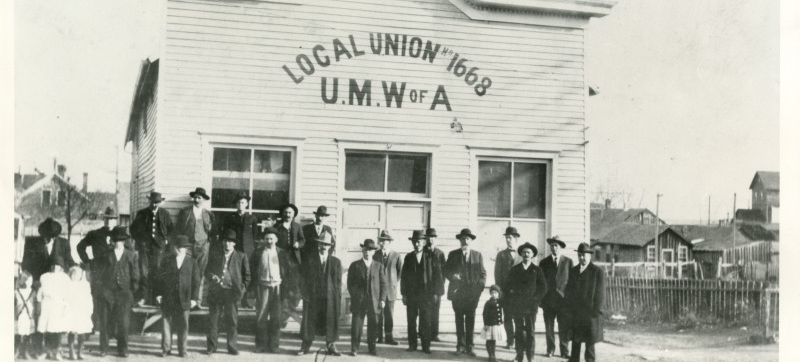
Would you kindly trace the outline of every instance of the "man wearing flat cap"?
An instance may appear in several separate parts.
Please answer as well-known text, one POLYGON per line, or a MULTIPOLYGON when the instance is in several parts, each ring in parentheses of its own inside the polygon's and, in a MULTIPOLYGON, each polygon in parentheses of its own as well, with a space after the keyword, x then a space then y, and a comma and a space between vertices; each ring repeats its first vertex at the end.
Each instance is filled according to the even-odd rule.
POLYGON ((584 357, 586 362, 594 362, 596 358, 594 344, 603 340, 603 327, 602 323, 604 311, 605 293, 605 273, 591 262, 594 250, 586 243, 580 243, 577 249, 579 264, 570 270, 569 277, 565 292, 565 299, 572 324, 572 340, 571 353, 569 361, 576 362, 580 360, 581 343, 585 343, 586 347, 584 357))
POLYGON ((320 205, 314 213, 314 222, 306 225, 302 227, 302 233, 305 244, 302 249, 304 254, 312 254, 317 253, 318 248, 316 242, 317 238, 324 232, 329 233, 332 237, 332 242, 333 244, 330 251, 333 255, 335 251, 336 239, 330 226, 326 224, 329 214, 326 205, 320 205))
POLYGON ((222 314, 226 329, 227 350, 229 354, 238 355, 237 337, 238 315, 238 305, 241 298, 244 294, 250 281, 250 266, 244 252, 235 250, 236 234, 234 230, 227 230, 221 235, 222 249, 214 248, 211 253, 206 274, 206 279, 209 283, 208 293, 209 317, 209 328, 207 338, 207 354, 215 353, 217 349, 218 329, 218 322, 222 314))
POLYGON ((535 349, 534 328, 539 305, 547 290, 547 285, 543 273, 539 267, 533 264, 533 259, 538 253, 537 247, 527 242, 518 247, 517 252, 521 257, 522 261, 511 268, 502 289, 505 293, 505 304, 513 319, 515 332, 515 346, 516 352, 515 361, 519 362, 523 361, 523 356, 527 357, 528 362, 532 361, 535 349))
POLYGON ((138 254, 126 248, 125 244, 130 239, 125 227, 117 226, 109 233, 114 246, 102 256, 102 272, 98 274, 101 296, 98 300, 99 305, 94 305, 95 309, 99 311, 100 351, 101 357, 107 353, 109 337, 114 336, 117 342, 117 353, 123 357, 127 356, 128 333, 130 322, 130 314, 134 301, 134 293, 139 286, 140 268, 138 260, 138 254))
MULTIPOLYGON (((498 252, 495 259, 494 275, 495 281, 495 285, 500 286, 504 285, 508 274, 513 266, 521 262, 521 258, 517 252, 517 241, 520 236, 516 228, 512 226, 508 226, 503 235, 505 239, 506 248, 498 252)), ((513 348, 514 342, 514 330, 513 319, 509 317, 511 312, 504 305, 503 312, 507 316, 504 320, 504 327, 507 337, 507 349, 513 348)))
POLYGON ((541 260, 539 266, 544 274, 548 288, 541 305, 545 324, 545 331, 547 351, 547 356, 551 357, 555 352, 555 341, 554 322, 558 320, 559 338, 559 352, 561 357, 569 358, 568 346, 570 335, 569 331, 568 312, 565 307, 565 290, 573 264, 571 259, 561 254, 562 249, 567 245, 557 235, 547 239, 550 254, 541 260))
POLYGON ((402 302, 406 304, 409 352, 417 350, 417 339, 418 335, 417 322, 419 316, 419 338, 422 344, 422 349, 424 353, 430 354, 430 323, 432 308, 436 293, 443 283, 442 276, 438 263, 433 260, 432 252, 425 250, 426 239, 424 230, 414 230, 410 239, 414 249, 406 255, 403 262, 400 282, 401 286, 402 302))
POLYGON ((301 348, 297 355, 303 355, 308 353, 316 335, 325 335, 327 355, 340 356, 334 344, 338 339, 338 327, 340 310, 342 275, 342 268, 340 260, 328 252, 332 244, 331 235, 324 232, 317 240, 318 246, 318 252, 314 255, 309 255, 305 258, 301 267, 302 281, 303 310, 300 335, 302 340, 301 348))
POLYGON ((23 270, 30 272, 33 277, 34 281, 38 282, 41 275, 50 271, 53 264, 58 260, 63 270, 69 270, 75 263, 72 257, 69 242, 65 239, 59 236, 62 230, 61 224, 51 218, 47 218, 38 226, 39 238, 30 238, 26 241, 22 264, 23 270))
POLYGON ((168 236, 172 235, 173 229, 173 224, 167 210, 161 207, 163 200, 161 193, 152 190, 148 198, 149 206, 138 211, 130 227, 130 232, 136 243, 136 249, 139 254, 140 269, 141 277, 140 283, 142 284, 139 291, 139 304, 153 303, 153 293, 152 289, 157 282, 154 277, 161 261, 162 253, 169 251, 168 242, 168 236))
POLYGON ((486 274, 481 253, 470 248, 470 244, 476 237, 470 229, 466 228, 454 237, 460 241, 461 247, 450 252, 447 259, 444 275, 449 280, 448 289, 448 297, 451 301, 455 314, 457 340, 456 353, 464 353, 475 358, 473 338, 474 332, 475 313, 481 293, 485 287, 486 274))
MULTIPOLYGON (((436 239, 438 236, 435 228, 426 228, 426 234, 427 242, 426 249, 432 253, 435 262, 439 263, 439 270, 443 271, 446 264, 446 257, 444 252, 436 246, 436 239)), ((441 299, 445 292, 444 288, 444 284, 442 284, 440 289, 436 291, 431 318, 431 341, 438 342, 442 341, 438 338, 439 333, 439 319, 441 299)), ((443 281, 445 276, 440 276, 443 281)))
POLYGON ((377 355, 376 342, 378 332, 377 327, 377 320, 384 305, 385 294, 387 289, 387 283, 381 263, 373 259, 377 246, 374 240, 368 238, 361 244, 362 254, 362 259, 353 262, 348 268, 347 287, 351 299, 350 309, 352 314, 351 333, 351 356, 358 356, 364 320, 365 316, 367 320, 367 342, 369 354, 377 355))
POLYGON ((189 311, 196 306, 199 295, 199 285, 201 276, 195 263, 188 254, 191 244, 185 235, 179 235, 174 238, 174 252, 164 256, 158 272, 158 283, 155 290, 156 300, 161 306, 162 312, 162 357, 171 354, 172 338, 173 330, 178 338, 178 356, 186 357, 187 340, 189 325, 189 311))
POLYGON ((403 268, 403 260, 398 252, 394 251, 392 247, 393 239, 391 235, 386 230, 382 230, 378 238, 378 243, 379 249, 375 254, 374 259, 382 264, 384 275, 387 281, 387 287, 384 299, 384 304, 378 319, 377 331, 378 333, 377 343, 385 343, 391 345, 396 345, 399 343, 393 339, 393 318, 394 304, 397 297, 400 278, 403 268))
MULTIPOLYGON (((203 207, 204 202, 210 199, 203 187, 198 187, 188 194, 193 204, 180 210, 175 227, 177 233, 187 236, 192 246, 189 250, 189 254, 197 265, 201 276, 205 274, 205 270, 208 262, 210 241, 214 238, 216 232, 213 214, 203 207)), ((205 279, 203 278, 200 285, 200 299, 199 304, 203 304, 204 296, 208 294, 208 290, 204 290, 205 283, 205 279)))

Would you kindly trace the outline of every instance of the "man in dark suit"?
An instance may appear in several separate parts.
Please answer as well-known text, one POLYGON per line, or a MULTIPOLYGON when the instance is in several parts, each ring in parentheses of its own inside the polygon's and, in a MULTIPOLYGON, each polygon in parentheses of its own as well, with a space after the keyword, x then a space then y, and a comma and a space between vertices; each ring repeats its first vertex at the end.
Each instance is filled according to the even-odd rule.
MULTIPOLYGON (((294 221, 298 213, 298 208, 293 204, 289 203, 281 208, 282 216, 280 221, 275 224, 275 227, 278 232, 278 242, 277 246, 282 249, 290 251, 294 249, 303 250, 305 243, 305 239, 300 225, 294 221)), ((328 233, 332 237, 332 233, 328 233)))
POLYGON ((148 198, 150 205, 146 208, 138 211, 130 227, 130 232, 136 242, 136 249, 139 255, 140 271, 141 276, 139 292, 139 306, 148 303, 153 304, 153 289, 157 281, 155 277, 163 253, 168 250, 168 236, 172 233, 173 225, 168 211, 160 206, 163 201, 162 194, 152 190, 148 198))
MULTIPOLYGON (((180 210, 175 227, 176 233, 184 235, 188 237, 192 246, 189 250, 189 254, 197 265, 201 276, 205 275, 205 271, 209 256, 209 246, 211 241, 215 236, 214 216, 211 212, 203 208, 203 202, 210 199, 204 188, 198 187, 193 191, 188 193, 192 201, 192 205, 184 208, 180 210)), ((202 304, 204 297, 208 294, 208 290, 204 290, 205 281, 201 278, 200 291, 200 299, 199 304, 202 304)))
POLYGON ((217 351, 218 329, 219 314, 222 314, 226 325, 227 349, 229 354, 238 355, 237 339, 238 315, 238 304, 250 281, 250 267, 246 256, 243 252, 235 250, 236 234, 234 230, 228 230, 223 233, 221 240, 224 244, 224 249, 214 248, 210 256, 208 267, 206 271, 206 278, 209 282, 209 330, 207 338, 207 354, 211 354, 217 351))
POLYGON ((302 227, 302 233, 305 244, 302 248, 304 254, 313 254, 317 253, 318 248, 315 240, 324 232, 326 232, 332 235, 332 242, 333 244, 330 250, 332 254, 335 252, 336 240, 334 236, 331 227, 326 224, 326 221, 329 216, 329 214, 326 206, 320 205, 314 213, 315 217, 315 221, 302 227))
POLYGON ((369 353, 377 356, 376 344, 377 334, 377 320, 384 302, 387 285, 383 268, 380 262, 373 260, 374 253, 377 248, 375 241, 367 238, 362 245, 362 259, 353 262, 348 269, 347 286, 351 302, 350 309, 352 314, 351 333, 351 355, 355 357, 358 353, 365 315, 367 320, 367 341, 369 353))
MULTIPOLYGON (((235 248, 236 250, 244 252, 248 260, 252 260, 253 255, 256 245, 255 240, 258 233, 257 221, 254 215, 248 212, 250 197, 246 192, 239 192, 233 201, 237 210, 226 215, 221 223, 219 233, 223 233, 226 230, 235 230, 237 238, 235 248)), ((247 295, 251 293, 245 293, 246 295, 242 297, 241 304, 243 308, 251 308, 247 295)))
MULTIPOLYGON (((508 226, 505 231, 504 235, 507 248, 497 253, 495 260, 494 275, 495 281, 495 285, 500 286, 504 286, 508 273, 513 266, 522 260, 516 250, 517 241, 520 236, 516 228, 512 226, 508 226)), ((504 327, 507 337, 507 349, 513 348, 514 344, 513 340, 514 330, 513 319, 509 317, 509 312, 508 308, 504 306, 503 311, 506 316, 504 320, 504 327)))
POLYGON ((283 320, 281 316, 285 290, 284 286, 299 281, 299 267, 290 270, 290 255, 285 251, 277 247, 277 231, 270 227, 265 230, 265 243, 255 250, 251 262, 252 282, 249 287, 256 293, 256 321, 255 342, 256 352, 262 353, 264 352, 275 353, 279 352, 280 330, 283 320))
MULTIPOLYGON (((434 259, 439 265, 439 270, 444 270, 446 262, 446 257, 443 251, 436 246, 436 239, 438 236, 435 228, 428 228, 426 231, 427 242, 426 247, 432 254, 434 259)), ((440 342, 438 335, 439 333, 439 316, 440 312, 441 298, 444 294, 444 283, 442 283, 441 288, 436 291, 431 320, 431 341, 440 342)), ((444 280, 443 275, 440 279, 444 280)))
POLYGON ((403 260, 398 252, 392 250, 393 237, 384 229, 378 238, 379 249, 375 254, 374 259, 382 264, 387 282, 387 288, 384 299, 384 304, 379 317, 377 329, 378 335, 377 343, 385 343, 391 345, 398 345, 398 342, 393 339, 393 318, 394 304, 397 297, 397 293, 401 274, 403 266, 403 260))
POLYGON ((441 278, 442 273, 437 262, 434 261, 432 252, 425 250, 426 239, 424 230, 414 230, 410 239, 415 249, 406 255, 403 262, 401 276, 401 294, 407 310, 407 320, 409 352, 417 350, 418 331, 417 326, 417 317, 419 317, 419 338, 422 344, 422 349, 424 353, 430 354, 430 323, 433 304, 437 290, 441 287, 443 282, 441 278))
POLYGON ((474 331, 475 313, 480 296, 485 286, 486 273, 480 252, 470 249, 469 244, 477 237, 466 227, 456 237, 461 244, 460 248, 452 251, 448 254, 444 275, 449 280, 448 291, 448 297, 451 301, 455 314, 457 341, 457 353, 464 353, 475 358, 473 338, 474 331))
POLYGON ((577 249, 579 261, 579 265, 571 269, 565 292, 565 299, 569 309, 573 333, 570 362, 578 362, 580 359, 581 343, 586 343, 586 348, 584 356, 586 362, 594 362, 596 358, 594 344, 603 340, 603 331, 602 320, 604 312, 605 290, 605 275, 603 270, 591 263, 593 249, 586 243, 581 243, 577 249))
POLYGON ((95 305, 95 309, 99 311, 100 349, 101 356, 105 356, 108 348, 109 334, 113 335, 117 341, 117 350, 120 357, 127 357, 128 332, 130 321, 130 313, 134 300, 134 293, 139 285, 139 270, 138 255, 134 252, 125 248, 125 244, 129 238, 125 227, 117 226, 110 233, 110 238, 114 243, 113 248, 107 251, 99 260, 96 256, 95 261, 101 261, 102 271, 95 276, 99 279, 99 288, 101 292, 101 296, 98 300, 99 305, 95 305))
POLYGON ((82 263, 88 266, 90 278, 90 285, 93 302, 93 311, 92 318, 93 322, 96 327, 100 326, 99 320, 100 308, 103 290, 101 286, 102 272, 108 260, 106 256, 114 247, 114 242, 111 237, 111 231, 110 222, 111 218, 104 216, 104 227, 89 231, 83 239, 77 244, 76 249, 82 263), (92 255, 92 259, 90 259, 86 251, 87 247, 91 247, 92 255))
POLYGON ((533 259, 538 253, 536 247, 526 242, 516 250, 523 260, 511 268, 502 289, 505 293, 505 303, 510 312, 515 324, 516 354, 515 361, 522 362, 523 356, 527 357, 527 361, 532 361, 535 348, 534 329, 536 317, 540 302, 547 290, 547 285, 543 273, 540 268, 533 264, 533 259))
POLYGON ((341 295, 342 267, 339 259, 329 254, 328 250, 332 244, 331 235, 324 232, 317 241, 318 245, 318 254, 305 257, 301 268, 302 280, 303 311, 300 336, 302 340, 301 349, 297 355, 303 355, 308 353, 316 335, 325 335, 327 355, 340 356, 334 344, 338 339, 338 329, 341 295))
POLYGON ((62 260, 61 264, 62 270, 68 270, 71 266, 75 265, 71 252, 70 245, 66 239, 59 237, 62 229, 61 224, 51 218, 47 218, 38 226, 39 238, 30 238, 26 240, 22 264, 22 269, 31 273, 37 286, 41 275, 50 271, 53 264, 57 260, 62 260))
POLYGON ((551 357, 555 352, 555 344, 554 321, 558 320, 559 334, 559 351, 562 358, 569 358, 568 350, 569 334, 568 312, 565 307, 564 295, 570 272, 573 266, 571 258, 561 255, 561 250, 567 245, 557 236, 547 239, 551 254, 540 261, 539 265, 545 276, 548 288, 542 303, 542 307, 545 325, 545 331, 547 351, 547 356, 551 357))
POLYGON ((172 343, 172 328, 178 336, 178 354, 181 358, 186 356, 187 339, 189 327, 189 311, 197 305, 199 290, 200 276, 199 271, 195 263, 188 254, 191 244, 185 235, 179 235, 174 238, 175 252, 164 256, 158 272, 156 295, 156 301, 161 305, 163 330, 162 331, 162 357, 170 354, 172 343))

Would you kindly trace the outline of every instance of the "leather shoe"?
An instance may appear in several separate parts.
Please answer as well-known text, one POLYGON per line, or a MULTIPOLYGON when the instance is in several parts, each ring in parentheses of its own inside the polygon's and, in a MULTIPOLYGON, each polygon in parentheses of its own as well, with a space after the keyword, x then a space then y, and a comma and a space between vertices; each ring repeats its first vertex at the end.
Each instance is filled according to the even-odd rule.
POLYGON ((549 357, 553 357, 554 353, 552 352, 547 352, 546 355, 546 357, 551 358, 549 357))
POLYGON ((229 349, 228 352, 229 354, 234 355, 234 356, 239 355, 239 351, 236 349, 229 349))
POLYGON ((396 341, 392 339, 387 339, 385 342, 385 344, 390 345, 397 345, 400 344, 396 341))
POLYGON ((433 342, 441 342, 441 340, 437 335, 436 337, 432 337, 431 340, 433 342))
POLYGON ((470 349, 469 349, 464 352, 464 353, 469 356, 472 357, 477 357, 477 355, 470 349))
POLYGON ((405 350, 408 352, 415 352, 417 349, 417 347, 410 347, 405 350))
POLYGON ((337 356, 341 356, 341 354, 336 348, 334 344, 332 344, 328 346, 327 353, 328 355, 337 356))
POLYGON ((160 353, 160 357, 165 357, 171 354, 170 353, 169 351, 163 351, 160 353))
POLYGON ((358 356, 358 352, 356 351, 351 351, 350 354, 350 356, 356 357, 358 356))
POLYGON ((298 351, 296 355, 298 356, 302 356, 305 355, 306 351, 305 351, 301 349, 302 350, 298 351))
POLYGON ((374 349, 370 350, 369 349, 369 354, 375 356, 377 356, 377 351, 374 349))
POLYGON ((123 358, 127 358, 128 357, 128 353, 126 352, 120 352, 119 355, 119 357, 123 358))
POLYGON ((430 348, 424 348, 423 347, 422 352, 426 354, 431 354, 431 352, 430 348))

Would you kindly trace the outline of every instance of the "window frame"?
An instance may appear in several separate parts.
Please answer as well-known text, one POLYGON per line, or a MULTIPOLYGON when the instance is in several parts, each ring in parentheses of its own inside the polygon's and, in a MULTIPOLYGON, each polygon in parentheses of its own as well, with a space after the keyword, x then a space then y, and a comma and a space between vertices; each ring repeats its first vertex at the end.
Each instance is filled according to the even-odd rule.
POLYGON ((686 245, 678 245, 677 259, 675 259, 679 262, 687 262, 689 261, 688 248, 686 245), (682 260, 681 255, 683 253, 684 258, 682 260))
POLYGON ((365 198, 395 200, 407 200, 411 199, 420 200, 430 200, 433 179, 432 176, 432 170, 433 156, 432 152, 397 151, 389 150, 359 149, 355 148, 349 148, 344 150, 343 154, 344 158, 341 162, 343 165, 343 172, 342 176, 343 180, 342 191, 346 194, 347 198, 365 198), (384 180, 383 191, 369 191, 347 190, 346 185, 347 170, 346 166, 348 154, 367 154, 384 155, 384 180), (396 192, 388 191, 389 177, 389 156, 405 156, 422 156, 427 157, 426 174, 426 188, 424 193, 400 192, 396 192))
POLYGON ((42 207, 51 207, 52 205, 52 191, 48 189, 44 189, 41 193, 41 203, 42 207))
POLYGON ((478 195, 480 182, 479 179, 480 176, 479 163, 483 161, 494 162, 511 162, 510 177, 510 183, 511 189, 509 193, 510 200, 509 207, 509 217, 483 216, 479 216, 479 208, 477 202, 475 207, 477 219, 484 220, 496 220, 501 221, 506 220, 512 223, 516 221, 537 222, 547 222, 550 213, 549 209, 552 204, 548 201, 551 197, 552 181, 552 176, 551 163, 546 160, 538 159, 499 157, 480 157, 479 155, 475 166, 477 173, 475 181, 476 187, 476 193, 475 197, 479 203, 480 196, 478 195), (514 178, 515 164, 518 163, 541 164, 545 165, 545 192, 544 218, 515 217, 514 212, 514 201, 515 191, 514 178))
POLYGON ((648 245, 646 248, 646 253, 645 258, 646 262, 656 262, 656 250, 654 245, 648 245), (652 258, 651 256, 652 253, 652 258))

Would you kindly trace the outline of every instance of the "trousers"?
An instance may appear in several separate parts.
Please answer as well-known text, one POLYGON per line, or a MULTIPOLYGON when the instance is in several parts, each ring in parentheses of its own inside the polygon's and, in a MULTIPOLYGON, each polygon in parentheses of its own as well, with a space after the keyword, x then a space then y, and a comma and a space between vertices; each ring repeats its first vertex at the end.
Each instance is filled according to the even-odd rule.
POLYGON ((547 353, 555 353, 555 322, 558 322, 559 351, 562 356, 568 355, 568 344, 570 339, 569 334, 569 330, 566 313, 562 308, 552 308, 548 307, 543 309, 543 315, 545 326, 546 345, 547 353))
POLYGON ((367 342, 369 351, 372 352, 376 350, 376 342, 379 331, 377 327, 377 322, 379 315, 375 313, 373 308, 365 308, 352 312, 351 335, 351 351, 358 351, 360 346, 365 316, 367 320, 367 342))
POLYGON ((255 342, 257 351, 262 351, 277 352, 279 347, 281 320, 281 306, 280 287, 276 286, 270 287, 259 284, 257 287, 256 300, 256 321, 255 342))
POLYGON ((227 347, 228 351, 237 351, 238 329, 238 294, 229 289, 217 288, 209 292, 209 297, 207 301, 209 308, 209 329, 207 337, 207 350, 216 352, 218 343, 218 327, 220 316, 222 316, 225 326, 227 347))
POLYGON ((172 342, 172 332, 174 331, 177 336, 178 341, 177 342, 179 355, 185 355, 187 346, 187 341, 189 325, 189 311, 171 311, 163 310, 162 319, 163 330, 162 331, 162 352, 167 353, 171 352, 172 342))
POLYGON ((431 340, 430 330, 431 316, 433 305, 433 296, 427 297, 407 298, 407 309, 408 343, 410 348, 417 349, 417 337, 421 339, 423 349, 429 349, 431 340), (419 318, 419 337, 417 331, 417 318, 419 318))
POLYGON ((382 330, 386 341, 393 341, 393 315, 395 300, 386 300, 383 308, 377 322, 377 331, 380 336, 382 330))
POLYGON ((528 361, 532 360, 535 349, 534 328, 536 317, 536 313, 521 313, 513 317, 515 332, 516 355, 515 360, 519 362, 523 361, 523 354, 526 356, 528 361))

